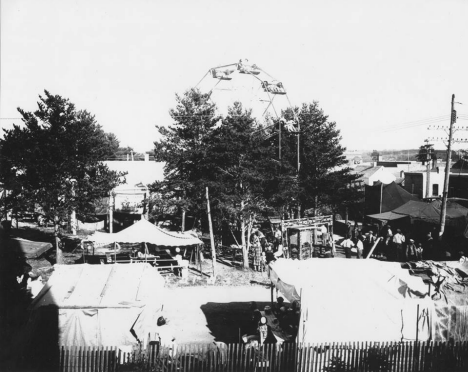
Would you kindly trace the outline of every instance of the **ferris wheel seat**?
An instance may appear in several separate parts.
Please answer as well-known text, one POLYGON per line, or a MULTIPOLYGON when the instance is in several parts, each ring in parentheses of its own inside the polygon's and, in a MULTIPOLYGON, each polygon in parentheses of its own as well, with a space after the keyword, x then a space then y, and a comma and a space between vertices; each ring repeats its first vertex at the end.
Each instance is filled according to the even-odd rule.
POLYGON ((249 74, 256 75, 260 74, 260 71, 256 69, 250 68, 243 67, 239 68, 239 73, 245 74, 249 74))
POLYGON ((267 86, 269 87, 265 87, 264 90, 265 92, 273 94, 285 95, 286 93, 287 92, 283 89, 279 88, 275 86, 267 86))
POLYGON ((270 93, 275 94, 284 95, 287 93, 284 91, 270 91, 270 93))
POLYGON ((222 71, 213 69, 212 71, 211 69, 212 77, 214 78, 222 80, 232 80, 232 77, 228 76, 235 70, 226 70, 222 71))

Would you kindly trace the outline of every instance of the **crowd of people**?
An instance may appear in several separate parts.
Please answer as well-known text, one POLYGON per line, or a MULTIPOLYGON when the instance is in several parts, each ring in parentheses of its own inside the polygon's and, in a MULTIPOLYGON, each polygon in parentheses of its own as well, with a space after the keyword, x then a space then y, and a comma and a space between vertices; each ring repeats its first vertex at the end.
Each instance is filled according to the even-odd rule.
POLYGON ((266 271, 268 264, 278 258, 283 257, 287 254, 286 250, 283 245, 282 240, 282 231, 278 228, 275 232, 274 237, 274 241, 267 241, 265 236, 260 230, 256 230, 251 236, 250 241, 251 243, 250 248, 250 252, 252 256, 253 265, 254 271, 266 271))
POLYGON ((403 231, 399 228, 393 229, 391 225, 387 224, 379 230, 377 226, 369 226, 361 228, 356 221, 354 226, 348 221, 345 238, 341 244, 345 251, 346 258, 351 258, 353 252, 357 253, 357 258, 366 258, 370 253, 373 257, 380 258, 384 258, 390 261, 403 262, 426 260, 440 260, 449 259, 451 255, 437 238, 437 230, 429 230, 422 238, 417 239, 417 237, 409 231, 403 231))
POLYGON ((258 345, 257 344, 281 342, 292 340, 296 337, 300 318, 300 301, 294 301, 290 305, 286 303, 282 297, 278 297, 276 301, 272 306, 268 305, 261 311, 256 302, 252 302, 250 307, 251 315, 248 328, 242 338, 245 343, 258 345))

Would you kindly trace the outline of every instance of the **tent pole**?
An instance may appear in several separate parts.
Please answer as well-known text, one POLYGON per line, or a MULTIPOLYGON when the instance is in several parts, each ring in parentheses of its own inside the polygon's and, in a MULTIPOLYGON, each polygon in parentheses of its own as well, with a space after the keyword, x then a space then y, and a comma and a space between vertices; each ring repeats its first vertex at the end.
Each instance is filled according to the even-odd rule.
POLYGON ((419 326, 419 303, 417 306, 417 311, 416 328, 416 343, 418 342, 418 338, 419 326))
POLYGON ((197 245, 197 258, 199 265, 201 274, 203 277, 202 267, 202 263, 200 250, 201 246, 199 245, 197 245))
POLYGON ((274 285, 272 281, 270 287, 271 285, 271 305, 273 305, 273 294, 274 288, 273 290, 274 285))
POLYGON ((380 236, 376 241, 365 259, 369 259, 371 256, 373 252, 377 246, 377 245, 379 242, 381 238, 380 236))

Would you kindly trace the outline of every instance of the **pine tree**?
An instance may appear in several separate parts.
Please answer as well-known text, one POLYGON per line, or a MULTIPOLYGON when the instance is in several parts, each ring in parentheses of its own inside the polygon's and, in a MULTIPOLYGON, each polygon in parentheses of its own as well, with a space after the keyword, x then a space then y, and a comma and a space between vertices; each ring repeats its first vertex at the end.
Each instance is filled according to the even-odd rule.
POLYGON ((109 152, 109 145, 105 133, 96 122, 93 116, 86 111, 77 111, 69 100, 45 91, 45 97, 39 96, 38 109, 33 113, 17 108, 22 116, 23 126, 15 125, 11 130, 4 130, 4 137, 0 141, 0 181, 9 192, 4 207, 8 209, 13 205, 24 208, 38 206, 47 219, 54 221, 57 250, 57 262, 61 264, 61 253, 58 236, 60 223, 68 218, 69 213, 73 210, 84 215, 93 212, 94 202, 109 193, 109 191, 120 183, 122 174, 110 171, 100 160, 109 152))

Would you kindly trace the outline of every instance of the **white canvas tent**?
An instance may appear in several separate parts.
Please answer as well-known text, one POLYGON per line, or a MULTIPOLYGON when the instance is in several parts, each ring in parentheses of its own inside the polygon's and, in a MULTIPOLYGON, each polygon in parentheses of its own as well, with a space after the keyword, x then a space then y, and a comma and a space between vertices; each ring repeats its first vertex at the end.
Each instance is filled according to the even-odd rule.
POLYGON ((132 331, 139 337, 154 332, 157 317, 162 308, 164 280, 154 267, 146 263, 126 265, 90 265, 86 264, 72 265, 56 265, 55 270, 47 283, 32 304, 31 318, 28 326, 30 335, 38 328, 40 323, 47 322, 56 324, 58 335, 58 344, 66 346, 118 346, 135 344, 137 340, 132 331), (52 316, 59 319, 45 319, 52 316))
POLYGON ((373 260, 349 260, 336 258, 332 260, 279 260, 271 264, 270 277, 278 290, 290 301, 301 300, 301 315, 298 333, 298 342, 304 343, 366 341, 394 341, 418 339, 424 340, 429 338, 428 314, 432 303, 426 295, 428 288, 420 278, 412 276, 397 263, 390 263, 373 260))
POLYGON ((85 240, 94 242, 95 246, 100 246, 115 243, 148 243, 163 246, 177 247, 203 244, 203 242, 189 232, 170 232, 162 229, 156 226, 144 219, 142 219, 129 227, 117 233, 108 233, 96 232, 90 236, 85 240))

